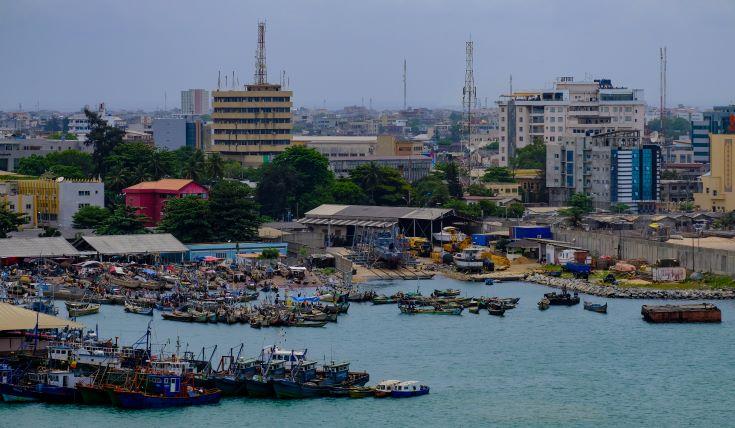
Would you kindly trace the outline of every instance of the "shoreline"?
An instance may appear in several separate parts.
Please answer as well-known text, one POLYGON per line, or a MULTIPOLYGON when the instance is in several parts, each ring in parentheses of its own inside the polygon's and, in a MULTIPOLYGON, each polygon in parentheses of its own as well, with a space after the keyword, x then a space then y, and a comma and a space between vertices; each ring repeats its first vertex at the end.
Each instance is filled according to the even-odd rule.
POLYGON ((566 287, 568 291, 575 291, 581 293, 600 297, 630 299, 660 299, 683 300, 718 300, 735 299, 735 290, 718 289, 686 290, 670 290, 639 288, 623 288, 612 285, 601 286, 582 279, 561 278, 553 277, 537 273, 532 273, 526 276, 525 281, 554 288, 561 288, 566 287))

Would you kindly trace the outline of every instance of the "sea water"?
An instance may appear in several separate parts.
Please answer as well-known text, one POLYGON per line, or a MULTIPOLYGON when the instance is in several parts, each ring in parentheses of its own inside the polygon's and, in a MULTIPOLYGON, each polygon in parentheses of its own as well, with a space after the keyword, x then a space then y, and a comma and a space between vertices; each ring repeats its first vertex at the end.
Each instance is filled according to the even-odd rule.
POLYGON ((186 349, 209 357, 215 344, 219 346, 212 360, 215 367, 222 353, 238 352, 240 342, 245 344, 242 356, 256 356, 262 347, 274 344, 289 348, 307 348, 309 358, 320 362, 351 361, 351 370, 369 371, 372 385, 384 379, 418 380, 432 387, 429 396, 401 399, 367 399, 331 398, 286 401, 239 398, 225 398, 218 405, 177 409, 134 411, 95 406, 0 403, 0 426, 106 427, 119 426, 258 426, 298 427, 323 426, 601 426, 732 426, 735 403, 732 386, 735 375, 735 301, 715 302, 723 311, 722 324, 648 324, 641 319, 640 305, 654 301, 605 299, 582 295, 583 300, 609 303, 607 315, 584 311, 581 305, 538 311, 536 303, 549 288, 518 282, 501 283, 491 286, 441 278, 418 281, 375 282, 361 286, 383 294, 420 289, 425 296, 435 289, 458 288, 467 296, 521 297, 519 305, 501 317, 464 312, 461 316, 400 314, 397 306, 353 302, 347 314, 323 328, 253 329, 243 324, 191 324, 162 320, 158 311, 153 318, 125 313, 122 306, 103 306, 99 314, 78 319, 92 329, 99 327, 101 337, 116 337, 126 345, 141 337, 152 318, 154 351, 164 345, 167 352, 186 349))

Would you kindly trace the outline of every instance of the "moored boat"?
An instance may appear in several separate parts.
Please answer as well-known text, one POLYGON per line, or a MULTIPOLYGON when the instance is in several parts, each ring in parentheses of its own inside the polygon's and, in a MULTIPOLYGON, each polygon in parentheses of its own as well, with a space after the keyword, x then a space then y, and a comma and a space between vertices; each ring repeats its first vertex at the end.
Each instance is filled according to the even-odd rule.
POLYGON ((576 292, 572 295, 565 291, 563 291, 560 293, 553 292, 549 293, 545 293, 544 296, 549 302, 550 305, 565 306, 570 306, 575 305, 580 303, 580 299, 578 293, 576 292))
POLYGON ((93 303, 71 302, 66 302, 66 305, 69 317, 76 317, 94 314, 98 313, 100 309, 100 304, 93 303))
POLYGON ((131 303, 125 303, 125 307, 124 308, 125 312, 143 315, 150 316, 154 315, 153 314, 153 307, 144 307, 135 305, 131 303))
POLYGON ((540 310, 546 310, 550 307, 550 303, 548 299, 546 298, 544 298, 537 303, 539 311, 540 310))
POLYGON ((583 304, 584 309, 590 311, 600 313, 607 313, 607 303, 603 304, 596 304, 591 302, 585 301, 583 304))
POLYGON ((391 397, 398 398, 409 397, 423 395, 428 394, 430 389, 428 386, 420 384, 418 381, 406 381, 395 385, 391 392, 391 397))
POLYGON ((379 383, 375 388, 374 395, 378 398, 390 397, 392 391, 395 386, 402 382, 399 380, 384 380, 379 383))

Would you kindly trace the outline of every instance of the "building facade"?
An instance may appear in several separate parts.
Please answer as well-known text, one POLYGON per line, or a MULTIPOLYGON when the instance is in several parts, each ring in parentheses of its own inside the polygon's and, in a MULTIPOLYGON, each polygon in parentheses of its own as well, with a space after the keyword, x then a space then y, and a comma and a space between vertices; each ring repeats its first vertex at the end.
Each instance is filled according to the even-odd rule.
POLYGON ((642 90, 622 87, 614 87, 609 79, 602 79, 589 82, 576 82, 570 77, 562 77, 556 81, 552 90, 540 90, 511 93, 497 102, 500 110, 499 117, 499 166, 507 166, 510 159, 515 156, 515 151, 530 144, 536 139, 546 143, 553 143, 580 136, 607 133, 620 130, 635 130, 643 132, 645 124, 645 103, 642 90))
POLYGON ((104 183, 94 180, 70 180, 61 178, 56 180, 43 179, 19 180, 6 180, 0 188, 0 200, 4 201, 15 212, 27 214, 29 219, 29 224, 35 227, 44 226, 71 228, 73 223, 73 217, 80 208, 86 206, 93 206, 104 207, 104 183))
POLYGON ((432 164, 432 159, 427 156, 420 155, 418 156, 368 156, 364 157, 334 158, 329 159, 330 168, 335 174, 339 178, 347 177, 352 170, 362 165, 373 163, 378 165, 397 169, 408 182, 412 182, 419 179, 426 177, 430 172, 432 164))
POLYGON ((127 206, 137 208, 138 213, 147 217, 146 226, 150 227, 155 226, 160 223, 165 203, 170 198, 179 198, 187 196, 197 196, 205 199, 208 198, 208 190, 204 187, 191 180, 185 179, 163 179, 158 181, 148 182, 142 182, 130 187, 123 189, 125 200, 127 206))
POLYGON ((735 122, 730 118, 735 116, 735 105, 729 105, 727 106, 716 106, 711 110, 703 112, 703 120, 692 120, 690 134, 695 154, 694 162, 705 163, 710 163, 710 144, 709 135, 714 134, 730 134, 735 133, 735 128, 731 127, 731 123, 735 122))
POLYGON ((0 170, 13 172, 18 168, 21 159, 34 155, 44 156, 53 152, 58 152, 66 150, 76 150, 91 153, 92 147, 85 145, 82 141, 76 140, 51 140, 36 138, 30 138, 28 139, 0 139, 0 170))
POLYGON ((211 153, 219 153, 228 160, 234 160, 245 166, 260 166, 284 151, 292 143, 292 92, 283 90, 279 84, 260 84, 246 85, 245 90, 218 90, 213 92, 213 106, 211 143, 206 150, 211 153))
MULTIPOLYGON (((75 134, 79 140, 83 141, 86 140, 86 136, 90 131, 90 123, 85 113, 81 112, 72 115, 68 117, 68 132, 75 134)), ((126 122, 121 118, 107 113, 105 103, 100 103, 96 112, 100 118, 106 122, 108 126, 117 127, 123 129, 126 127, 126 122)))
POLYGON ((206 146, 206 126, 201 119, 195 116, 187 115, 178 117, 164 118, 154 118, 152 127, 155 146, 171 150, 175 150, 182 147, 189 147, 197 149, 204 150, 206 146))
POLYGON ((181 91, 181 113, 187 115, 203 115, 209 113, 209 92, 204 89, 189 89, 181 91))
POLYGON ((617 131, 610 133, 571 138, 566 141, 547 143, 546 182, 550 204, 558 206, 565 205, 573 193, 582 193, 591 197, 595 208, 609 209, 611 205, 619 202, 628 205, 634 211, 655 212, 655 203, 660 197, 660 182, 661 155, 658 146, 641 144, 640 132, 636 131, 617 131))
POLYGON ((701 192, 694 194, 695 205, 704 210, 718 212, 727 212, 735 210, 735 193, 733 189, 735 162, 735 134, 710 134, 711 157, 710 172, 701 176, 701 192))

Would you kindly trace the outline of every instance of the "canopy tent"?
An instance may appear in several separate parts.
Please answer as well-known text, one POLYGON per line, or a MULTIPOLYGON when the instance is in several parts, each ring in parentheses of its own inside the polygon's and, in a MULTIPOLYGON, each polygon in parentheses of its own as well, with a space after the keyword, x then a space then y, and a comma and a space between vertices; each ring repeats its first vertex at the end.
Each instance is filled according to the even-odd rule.
POLYGON ((315 297, 301 297, 295 296, 297 297, 291 297, 289 298, 295 302, 306 302, 317 303, 320 301, 319 297, 313 296, 315 297))
POLYGON ((84 325, 76 322, 53 316, 36 312, 17 306, 0 302, 0 331, 21 330, 34 330, 38 322, 38 329, 54 329, 68 327, 72 329, 83 329, 84 325))

